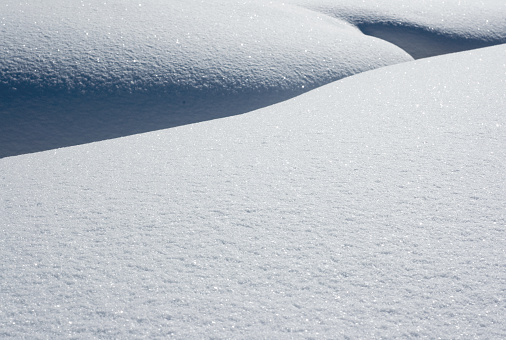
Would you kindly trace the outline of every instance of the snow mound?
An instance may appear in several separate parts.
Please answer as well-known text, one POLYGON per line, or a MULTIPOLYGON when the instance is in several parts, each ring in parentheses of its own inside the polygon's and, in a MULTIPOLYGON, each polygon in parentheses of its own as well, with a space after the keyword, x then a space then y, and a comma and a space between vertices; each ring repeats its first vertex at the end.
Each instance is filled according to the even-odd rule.
POLYGON ((289 0, 290 3, 297 4, 346 21, 355 25, 366 34, 386 40, 402 48, 416 59, 449 53, 506 43, 506 2, 502 0, 470 1, 452 0, 441 1, 423 0, 374 0, 361 2, 348 0, 289 0))
POLYGON ((364 35, 355 27, 343 21, 302 8, 269 1, 245 1, 221 0, 217 1, 149 0, 137 2, 91 0, 84 2, 60 0, 23 2, 8 0, 1 3, 0 31, 1 39, 0 59, 0 157, 82 143, 175 126, 244 112, 280 101, 346 76, 387 65, 412 60, 403 50, 384 41, 364 35))
POLYGON ((0 297, 1 337, 14 338, 110 337, 115 338, 354 338, 506 338, 504 289, 506 281, 505 259, 506 153, 506 44, 391 66, 347 78, 278 104, 242 115, 138 135, 0 160, 0 297))

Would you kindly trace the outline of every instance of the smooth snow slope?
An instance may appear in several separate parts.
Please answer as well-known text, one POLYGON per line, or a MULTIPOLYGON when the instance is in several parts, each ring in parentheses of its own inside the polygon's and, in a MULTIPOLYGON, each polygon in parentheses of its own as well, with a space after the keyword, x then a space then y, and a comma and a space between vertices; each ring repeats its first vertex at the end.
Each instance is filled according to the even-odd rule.
POLYGON ((178 339, 213 338, 439 338, 506 338, 506 289, 506 45, 404 63, 346 78, 288 101, 247 114, 128 137, 0 160, 0 338, 53 338, 57 337, 100 338, 164 338, 170 335, 178 339))
POLYGON ((436 1, 432 0, 370 0, 361 2, 353 0, 287 0, 292 4, 297 4, 333 17, 339 18, 356 26, 366 34, 386 40, 402 48, 416 59, 499 44, 506 43, 506 2, 502 0, 467 1, 455 0, 436 1))
POLYGON ((396 46, 382 40, 365 35, 355 27, 343 21, 301 7, 286 5, 276 1, 197 0, 91 1, 82 2, 61 0, 39 1, 25 1, 3 0, 0 7, 0 157, 72 145, 148 131, 241 113, 280 101, 346 76, 387 65, 413 60, 408 54, 396 46))

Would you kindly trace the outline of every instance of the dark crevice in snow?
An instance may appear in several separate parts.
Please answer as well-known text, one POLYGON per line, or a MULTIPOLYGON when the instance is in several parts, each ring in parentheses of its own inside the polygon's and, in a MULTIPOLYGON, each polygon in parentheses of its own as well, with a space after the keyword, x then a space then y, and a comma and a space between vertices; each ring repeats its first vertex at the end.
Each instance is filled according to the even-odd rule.
POLYGON ((0 158, 82 144, 179 126, 241 114, 283 101, 303 93, 307 89, 301 89, 297 91, 278 91, 229 94, 217 92, 194 91, 190 93, 174 95, 168 94, 146 93, 118 94, 113 96, 87 95, 41 95, 33 97, 27 95, 15 97, 8 101, 0 102, 0 158))
POLYGON ((442 32, 433 28, 416 25, 408 23, 387 22, 372 23, 369 22, 356 25, 364 34, 378 38, 389 42, 401 48, 412 56, 413 58, 418 59, 481 48, 506 43, 506 38, 490 39, 486 39, 454 34, 442 32))

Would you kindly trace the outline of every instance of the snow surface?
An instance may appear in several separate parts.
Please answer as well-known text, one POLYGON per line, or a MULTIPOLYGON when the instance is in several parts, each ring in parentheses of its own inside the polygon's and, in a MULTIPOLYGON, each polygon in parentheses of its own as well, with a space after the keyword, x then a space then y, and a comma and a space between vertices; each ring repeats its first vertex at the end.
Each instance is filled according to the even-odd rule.
POLYGON ((346 21, 356 26, 366 34, 386 40, 402 48, 415 58, 421 58, 478 48, 497 44, 506 43, 506 2, 502 0, 471 1, 453 0, 438 1, 430 0, 370 0, 366 1, 332 0, 290 0, 290 3, 300 5, 346 21))
POLYGON ((241 115, 90 144, 0 159, 0 338, 166 338, 360 338, 506 338, 506 217, 506 44, 395 65, 351 76, 279 104, 241 115))
POLYGON ((23 2, 8 0, 1 3, 0 34, 2 38, 0 53, 0 157, 83 143, 190 123, 245 112, 289 98, 316 87, 347 76, 383 66, 413 60, 408 54, 398 47, 382 40, 365 35, 357 28, 343 21, 301 7, 268 1, 207 0, 203 2, 182 0, 146 0, 141 3, 121 0, 80 2, 61 0, 23 2))
POLYGON ((365 71, 418 58, 497 44, 506 43, 506 4, 503 0, 473 1, 448 0, 442 1, 373 0, 360 2, 352 0, 305 0, 267 1, 211 0, 77 1, 56 0, 44 1, 2 0, 0 9, 0 157, 9 156, 118 137, 242 113, 278 102, 339 79, 365 71))

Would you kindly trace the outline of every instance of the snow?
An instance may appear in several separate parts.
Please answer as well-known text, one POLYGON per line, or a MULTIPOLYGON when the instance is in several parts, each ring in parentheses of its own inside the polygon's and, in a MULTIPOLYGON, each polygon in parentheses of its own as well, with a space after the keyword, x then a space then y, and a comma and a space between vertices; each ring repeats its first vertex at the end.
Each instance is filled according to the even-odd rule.
POLYGON ((305 338, 506 338, 506 128, 506 4, 502 1, 306 0, 266 1, 211 0, 207 1, 23 1, 4 0, 0 5, 0 303, 0 338, 177 338, 305 338))
POLYGON ((0 28, 0 157, 4 157, 80 144, 166 128, 243 113, 290 98, 315 88, 357 73, 418 58, 506 43, 506 7, 503 1, 464 2, 458 1, 330 1, 325 0, 255 1, 217 0, 208 1, 152 0, 137 2, 119 0, 74 2, 62 0, 40 1, 3 0, 1 5, 0 28))
POLYGON ((438 1, 428 0, 411 1, 407 0, 370 0, 361 2, 326 0, 291 0, 290 3, 297 4, 333 17, 342 19, 358 27, 363 33, 386 40, 402 48, 416 59, 499 44, 506 43, 506 3, 502 0, 471 1, 453 0, 438 1))
POLYGON ((506 268, 505 208, 506 204, 506 44, 394 65, 345 78, 292 99, 245 114, 121 138, 43 152, 0 159, 0 258, 0 335, 4 338, 141 338, 410 338, 506 338, 505 310, 506 268))
POLYGON ((413 60, 408 54, 398 47, 382 40, 365 35, 348 23, 301 7, 266 1, 217 0, 204 2, 180 0, 146 0, 140 4, 121 0, 74 2, 60 0, 23 2, 8 0, 2 2, 0 65, 0 109, 2 120, 0 127, 0 157, 78 144, 158 129, 241 113, 274 103, 347 76, 383 66, 413 60))

